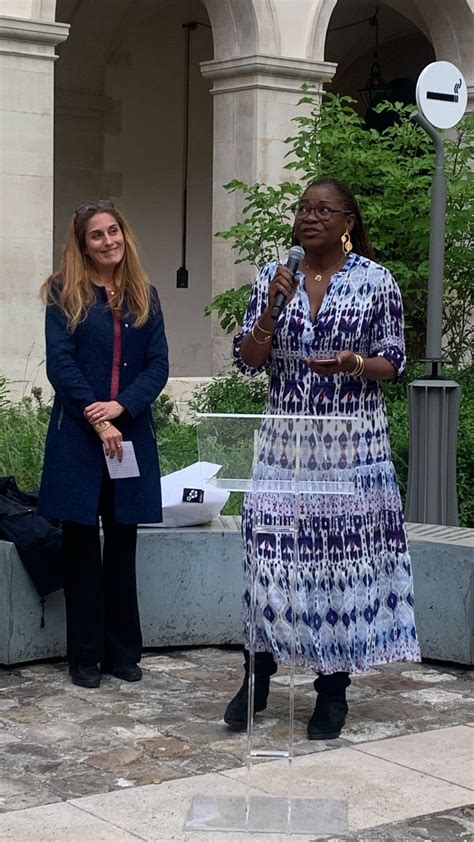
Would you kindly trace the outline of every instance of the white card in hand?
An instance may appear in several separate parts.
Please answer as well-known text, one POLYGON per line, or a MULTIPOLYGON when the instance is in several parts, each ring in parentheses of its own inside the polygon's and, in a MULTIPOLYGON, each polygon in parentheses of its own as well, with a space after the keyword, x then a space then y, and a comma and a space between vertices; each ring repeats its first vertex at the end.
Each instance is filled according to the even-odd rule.
POLYGON ((112 479, 120 479, 140 476, 140 472, 138 466, 132 441, 122 441, 122 462, 119 461, 117 455, 112 458, 105 455, 105 447, 104 453, 109 474, 112 479))

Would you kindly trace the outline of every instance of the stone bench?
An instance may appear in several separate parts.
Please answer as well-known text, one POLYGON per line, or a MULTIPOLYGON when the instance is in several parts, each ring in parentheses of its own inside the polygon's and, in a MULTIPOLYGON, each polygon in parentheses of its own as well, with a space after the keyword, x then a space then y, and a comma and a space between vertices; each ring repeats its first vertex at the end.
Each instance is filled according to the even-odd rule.
MULTIPOLYGON (((207 526, 176 529, 140 528, 138 537, 137 570, 139 597, 145 647, 228 644, 241 642, 242 624, 241 597, 243 583, 240 517, 219 517, 207 526)), ((409 530, 415 585, 417 624, 423 657, 465 664, 474 664, 474 530, 410 523, 409 530)), ((65 656, 65 620, 63 592, 59 591, 47 597, 44 608, 45 624, 41 628, 42 604, 12 544, 0 541, 0 665, 65 656)))
MULTIPOLYGON (((222 517, 204 526, 175 529, 139 528, 137 546, 137 577, 144 646, 154 647, 240 643, 242 634, 242 611, 241 606, 243 550, 240 533, 240 518, 222 517)), ((0 664, 8 664, 54 657, 64 657, 66 653, 65 610, 62 590, 47 596, 44 605, 44 628, 41 624, 43 609, 40 598, 24 568, 13 544, 0 540, 0 664)))

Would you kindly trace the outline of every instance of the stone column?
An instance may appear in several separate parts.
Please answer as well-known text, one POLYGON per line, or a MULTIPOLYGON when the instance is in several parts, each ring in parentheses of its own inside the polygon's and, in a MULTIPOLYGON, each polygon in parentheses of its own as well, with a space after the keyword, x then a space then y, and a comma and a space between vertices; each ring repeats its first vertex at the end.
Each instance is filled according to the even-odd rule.
MULTIPOLYGON (((297 131, 292 119, 298 113, 297 104, 302 95, 301 86, 307 81, 321 94, 323 81, 329 81, 335 73, 336 65, 328 62, 264 55, 250 56, 205 62, 201 64, 203 76, 213 79, 214 113, 213 188, 213 233, 227 229, 238 220, 242 204, 240 195, 224 191, 223 185, 235 177, 249 183, 257 181, 275 185, 281 181, 295 179, 294 173, 284 169, 288 147, 283 140, 297 131)), ((253 279, 256 270, 247 264, 234 265, 236 255, 228 241, 213 237, 212 260, 213 295, 253 279)), ((220 374, 228 367, 230 358, 230 339, 214 320, 212 332, 212 374, 220 374)))
POLYGON ((44 356, 43 337, 43 316, 38 293, 40 285, 52 269, 53 223, 53 147, 54 98, 53 85, 54 47, 67 38, 69 26, 65 24, 0 16, 0 72, 2 80, 0 88, 0 259, 2 267, 0 290, 0 374, 5 373, 14 383, 12 390, 18 395, 26 391, 26 383, 42 382, 43 378, 38 372, 44 356))

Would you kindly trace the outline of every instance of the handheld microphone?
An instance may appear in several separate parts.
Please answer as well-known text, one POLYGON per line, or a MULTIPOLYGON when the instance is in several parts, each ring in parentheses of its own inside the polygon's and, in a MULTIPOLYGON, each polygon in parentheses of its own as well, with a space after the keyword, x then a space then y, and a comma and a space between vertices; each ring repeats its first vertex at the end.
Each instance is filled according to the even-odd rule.
MULTIPOLYGON (((305 254, 304 249, 300 246, 292 246, 289 251, 286 265, 294 277, 301 261, 305 254)), ((281 292, 276 295, 271 315, 274 320, 278 319, 286 302, 286 296, 281 292)))

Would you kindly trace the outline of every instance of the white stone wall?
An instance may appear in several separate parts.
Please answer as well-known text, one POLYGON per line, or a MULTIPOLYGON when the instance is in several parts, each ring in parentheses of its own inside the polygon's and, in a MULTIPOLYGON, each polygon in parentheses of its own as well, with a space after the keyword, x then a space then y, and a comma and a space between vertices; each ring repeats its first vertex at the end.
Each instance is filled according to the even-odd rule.
MULTIPOLYGON (((39 378, 43 355, 43 321, 39 297, 39 286, 51 270, 53 199, 53 72, 54 46, 67 36, 67 27, 37 20, 31 21, 6 16, 0 19, 0 254, 0 372, 14 382, 16 392, 20 394, 39 378)), ((21 3, 17 3, 7 11, 22 11, 21 3)))

